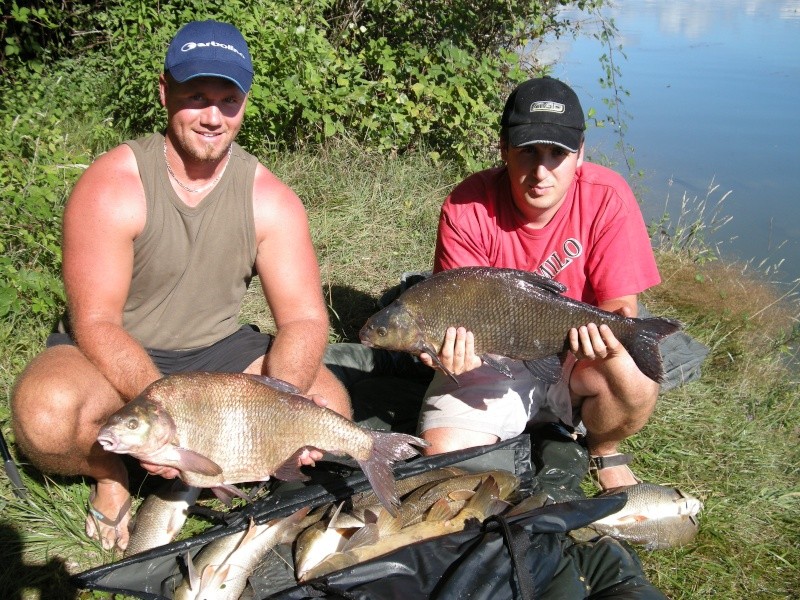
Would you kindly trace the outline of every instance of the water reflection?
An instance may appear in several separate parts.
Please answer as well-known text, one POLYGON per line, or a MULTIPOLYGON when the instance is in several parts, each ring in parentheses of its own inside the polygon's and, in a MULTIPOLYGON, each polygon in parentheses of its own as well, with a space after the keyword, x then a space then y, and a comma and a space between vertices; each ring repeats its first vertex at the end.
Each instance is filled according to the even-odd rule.
MULTIPOLYGON (((800 193, 796 171, 800 133, 800 113, 795 105, 800 95, 800 0, 723 0, 712 4, 689 1, 624 0, 602 9, 602 17, 614 20, 624 56, 615 50, 614 58, 621 71, 620 85, 626 144, 634 149, 635 170, 644 170, 641 198, 646 218, 658 218, 669 195, 676 204, 684 193, 702 200, 712 182, 719 185, 717 198, 730 191, 724 207, 734 218, 720 233, 723 251, 741 259, 776 264, 782 260, 778 278, 786 281, 800 277, 800 193)), ((540 62, 554 63, 554 75, 570 83, 580 95, 585 109, 594 108, 601 117, 611 112, 605 104, 611 93, 597 82, 604 74, 598 57, 609 50, 591 35, 599 30, 599 18, 573 13, 568 17, 578 21, 580 35, 575 39, 550 40, 532 52, 540 62)), ((624 159, 615 148, 620 139, 611 128, 589 130, 588 143, 624 171, 624 159)))

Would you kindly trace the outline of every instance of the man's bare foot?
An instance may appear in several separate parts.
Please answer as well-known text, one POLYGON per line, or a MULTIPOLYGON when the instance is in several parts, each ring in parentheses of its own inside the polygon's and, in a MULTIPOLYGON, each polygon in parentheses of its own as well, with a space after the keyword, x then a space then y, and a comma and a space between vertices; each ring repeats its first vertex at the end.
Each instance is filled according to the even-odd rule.
POLYGON ((614 467, 608 467, 597 472, 595 476, 595 479, 599 486, 604 490, 625 486, 634 485, 641 482, 633 473, 627 465, 622 465, 614 467))
POLYGON ((109 550, 115 547, 123 551, 127 547, 129 538, 128 524, 131 517, 131 497, 127 489, 121 484, 115 481, 105 482, 99 481, 91 489, 85 528, 87 536, 92 539, 99 539, 103 548, 109 550))

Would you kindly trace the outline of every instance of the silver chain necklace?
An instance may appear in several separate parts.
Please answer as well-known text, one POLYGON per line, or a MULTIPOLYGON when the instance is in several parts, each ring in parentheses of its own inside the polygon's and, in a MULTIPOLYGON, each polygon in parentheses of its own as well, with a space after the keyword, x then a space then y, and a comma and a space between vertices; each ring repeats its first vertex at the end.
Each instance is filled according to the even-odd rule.
POLYGON ((178 179, 170 165, 167 155, 167 144, 165 138, 164 145, 164 156, 167 170, 169 174, 180 187, 190 193, 200 193, 212 188, 216 185, 224 174, 229 163, 232 152, 232 145, 228 147, 227 160, 222 170, 216 178, 205 185, 198 188, 190 188, 178 179))

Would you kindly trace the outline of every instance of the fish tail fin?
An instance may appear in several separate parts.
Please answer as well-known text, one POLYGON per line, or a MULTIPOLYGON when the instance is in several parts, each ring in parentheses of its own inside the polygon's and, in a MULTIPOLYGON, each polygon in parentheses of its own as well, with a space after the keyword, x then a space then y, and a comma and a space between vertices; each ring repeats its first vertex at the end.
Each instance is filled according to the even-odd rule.
POLYGON ((637 319, 637 326, 631 340, 627 343, 626 348, 640 370, 647 376, 658 383, 664 383, 664 373, 662 357, 658 346, 660 340, 680 330, 682 326, 680 322, 670 319, 659 317, 637 319))
POLYGON ((426 441, 411 435, 392 432, 370 431, 369 433, 372 438, 372 450, 366 459, 357 459, 379 500, 390 514, 395 518, 398 513, 397 508, 399 504, 392 467, 395 462, 416 456, 419 452, 413 446, 424 447, 429 445, 426 441))

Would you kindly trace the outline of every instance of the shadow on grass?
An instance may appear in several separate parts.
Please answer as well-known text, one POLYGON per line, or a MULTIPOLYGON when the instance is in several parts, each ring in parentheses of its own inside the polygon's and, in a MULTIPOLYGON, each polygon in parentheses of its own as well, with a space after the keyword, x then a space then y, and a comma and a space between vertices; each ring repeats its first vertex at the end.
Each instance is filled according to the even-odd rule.
POLYGON ((329 313, 329 318, 335 329, 342 337, 342 342, 359 342, 358 332, 369 317, 379 309, 378 300, 366 293, 349 286, 332 285, 326 288, 329 313))
POLYGON ((0 596, 5 600, 22 600, 24 592, 38 591, 37 597, 43 600, 74 600, 78 598, 78 590, 71 585, 65 562, 59 558, 51 558, 46 564, 38 565, 26 565, 23 561, 23 550, 22 537, 15 528, 6 523, 0 523, 0 562, 3 566, 0 578, 0 596))
MULTIPOLYGON (((405 289, 399 281, 397 284, 384 288, 376 298, 371 295, 350 286, 336 285, 326 286, 325 291, 327 295, 329 315, 331 322, 342 337, 341 341, 359 343, 358 333, 369 317, 397 298, 405 289)), ((408 281, 415 281, 413 275, 408 281)))

